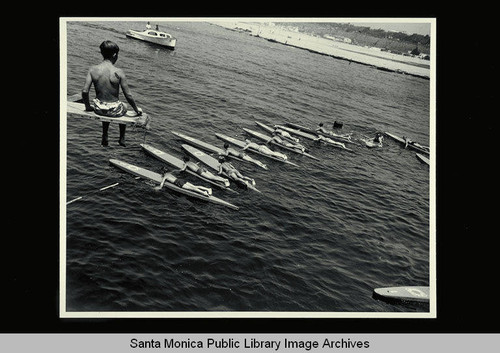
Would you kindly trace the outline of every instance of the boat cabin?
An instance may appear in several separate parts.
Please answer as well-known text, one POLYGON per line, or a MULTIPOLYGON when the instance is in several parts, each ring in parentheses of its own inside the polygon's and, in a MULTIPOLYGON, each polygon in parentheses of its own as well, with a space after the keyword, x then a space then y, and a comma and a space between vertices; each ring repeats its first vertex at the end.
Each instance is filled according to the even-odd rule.
POLYGON ((147 35, 155 37, 166 38, 172 38, 172 36, 171 35, 166 33, 153 30, 149 30, 145 31, 147 35))

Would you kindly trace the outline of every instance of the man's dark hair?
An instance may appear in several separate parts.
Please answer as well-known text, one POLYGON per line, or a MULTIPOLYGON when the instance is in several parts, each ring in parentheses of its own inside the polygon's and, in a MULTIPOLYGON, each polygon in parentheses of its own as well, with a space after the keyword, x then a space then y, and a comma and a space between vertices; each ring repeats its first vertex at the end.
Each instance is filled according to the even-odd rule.
POLYGON ((117 44, 111 41, 107 40, 103 42, 102 42, 100 46, 100 50, 102 55, 105 59, 109 59, 113 58, 113 56, 119 52, 119 48, 117 44))

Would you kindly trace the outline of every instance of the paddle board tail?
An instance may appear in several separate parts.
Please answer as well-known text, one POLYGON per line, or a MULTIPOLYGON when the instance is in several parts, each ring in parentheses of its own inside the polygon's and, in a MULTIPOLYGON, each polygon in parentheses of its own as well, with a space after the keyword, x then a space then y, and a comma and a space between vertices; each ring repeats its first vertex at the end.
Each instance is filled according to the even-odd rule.
POLYGON ((417 153, 416 154, 417 159, 418 159, 422 162, 428 165, 430 165, 430 160, 428 158, 421 154, 417 153))

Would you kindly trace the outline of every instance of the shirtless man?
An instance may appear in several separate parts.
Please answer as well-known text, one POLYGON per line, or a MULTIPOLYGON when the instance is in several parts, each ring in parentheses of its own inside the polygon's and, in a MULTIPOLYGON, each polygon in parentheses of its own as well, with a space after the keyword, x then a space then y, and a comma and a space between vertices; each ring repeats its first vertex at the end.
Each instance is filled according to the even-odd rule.
POLYGON ((181 172, 186 170, 187 169, 207 179, 224 184, 228 188, 230 184, 229 179, 221 177, 212 173, 203 167, 202 167, 195 163, 190 161, 190 159, 187 155, 183 157, 184 164, 182 168, 180 170, 181 172))
MULTIPOLYGON (((122 69, 117 68, 114 65, 118 58, 119 47, 114 42, 108 41, 104 41, 100 46, 101 53, 103 57, 103 61, 99 64, 91 67, 88 72, 82 92, 82 96, 86 111, 94 111, 96 114, 111 117, 119 117, 124 115, 127 111, 127 105, 118 100, 120 86, 129 104, 132 106, 137 115, 142 115, 142 111, 137 106, 131 94, 125 74, 122 69), (94 106, 91 105, 89 99, 89 90, 93 83, 97 97, 93 100, 94 106)), ((102 146, 108 146, 108 134, 109 122, 103 122, 102 146)), ((126 124, 119 124, 120 133, 119 144, 125 147, 125 138, 126 124)))
POLYGON ((278 134, 273 134, 272 138, 266 143, 276 142, 278 145, 282 145, 287 147, 297 149, 304 153, 306 149, 305 146, 302 145, 298 143, 295 143, 284 140, 282 137, 277 135, 278 134))
POLYGON ((283 130, 276 126, 274 126, 273 136, 274 135, 279 135, 280 137, 293 143, 299 143, 299 139, 292 136, 288 132, 283 130))
POLYGON ((286 161, 288 159, 287 155, 284 154, 270 149, 265 145, 260 145, 251 141, 247 139, 245 141, 246 145, 242 149, 245 150, 249 148, 260 152, 267 155, 276 157, 282 159, 286 161))
POLYGON ((220 174, 224 173, 225 174, 230 178, 236 181, 238 181, 244 184, 252 183, 250 184, 254 186, 255 184, 255 180, 251 178, 244 176, 229 162, 227 162, 225 157, 223 156, 219 156, 219 160, 218 160, 220 164, 218 173, 220 174))
POLYGON ((315 142, 324 141, 329 143, 332 144, 339 146, 342 148, 346 149, 345 145, 344 144, 334 140, 327 137, 321 136, 323 135, 317 135, 319 136, 315 139, 314 140, 315 142))
POLYGON ((172 173, 168 172, 163 175, 160 185, 155 189, 160 190, 167 181, 181 188, 199 193, 208 197, 212 195, 212 189, 207 187, 199 186, 192 184, 183 179, 175 177, 172 173))
POLYGON ((252 158, 241 151, 237 151, 234 149, 229 147, 229 146, 228 142, 224 143, 224 150, 223 148, 224 153, 223 156, 234 156, 255 164, 265 169, 268 169, 266 165, 259 161, 252 158))

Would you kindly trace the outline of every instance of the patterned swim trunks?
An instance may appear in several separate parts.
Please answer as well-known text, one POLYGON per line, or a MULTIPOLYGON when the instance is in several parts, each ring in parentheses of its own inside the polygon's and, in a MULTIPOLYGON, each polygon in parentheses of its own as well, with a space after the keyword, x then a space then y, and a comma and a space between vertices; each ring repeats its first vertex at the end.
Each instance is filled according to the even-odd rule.
POLYGON ((103 102, 96 98, 93 101, 94 105, 93 107, 96 114, 103 116, 112 117, 120 117, 125 115, 127 111, 126 107, 121 101, 111 102, 103 102))

